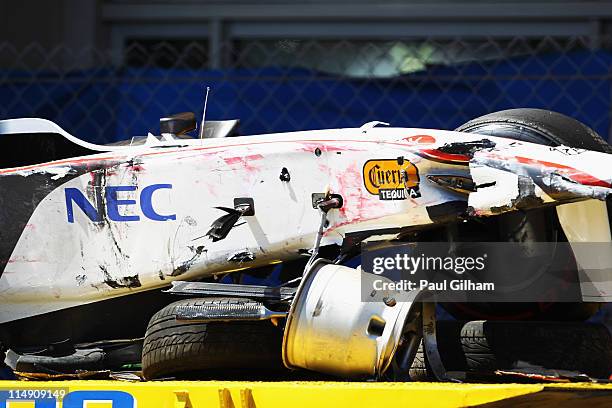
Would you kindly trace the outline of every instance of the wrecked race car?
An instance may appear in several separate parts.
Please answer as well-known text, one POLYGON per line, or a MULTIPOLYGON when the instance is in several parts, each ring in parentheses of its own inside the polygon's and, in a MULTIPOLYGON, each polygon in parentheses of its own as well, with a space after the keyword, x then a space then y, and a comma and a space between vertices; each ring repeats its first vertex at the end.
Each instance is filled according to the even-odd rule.
MULTIPOLYGON (((379 301, 365 302, 359 289, 376 275, 352 266, 364 241, 389 242, 611 242, 606 199, 612 191, 612 149, 587 126, 561 114, 535 109, 515 109, 486 115, 469 122, 454 131, 383 127, 381 122, 370 122, 359 128, 332 129, 233 137, 234 122, 201 123, 199 137, 186 136, 197 127, 192 113, 161 119, 161 137, 150 135, 106 146, 83 142, 45 119, 0 120, 3 167, 0 171, 0 341, 12 352, 17 370, 62 370, 117 368, 141 358, 145 378, 157 378, 189 372, 221 372, 292 368, 345 377, 417 378, 419 370, 445 380, 450 367, 443 346, 446 328, 464 321, 519 321, 574 322, 551 328, 558 339, 579 331, 602 353, 587 358, 599 362, 592 375, 610 375, 609 333, 601 326, 584 323, 612 293, 605 279, 592 280, 576 302, 443 302, 438 306, 423 297, 426 290, 414 290, 400 298, 392 289, 371 295, 379 301), (440 311, 455 320, 435 326, 440 311)), ((576 256, 573 266, 577 277, 581 258, 576 256)), ((477 331, 486 343, 486 331, 481 324, 477 331)))

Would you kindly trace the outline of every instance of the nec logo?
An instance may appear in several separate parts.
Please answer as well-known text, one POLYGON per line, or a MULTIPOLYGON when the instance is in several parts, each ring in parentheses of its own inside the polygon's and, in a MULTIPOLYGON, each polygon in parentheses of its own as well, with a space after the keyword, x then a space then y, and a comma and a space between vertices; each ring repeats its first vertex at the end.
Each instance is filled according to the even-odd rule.
POLYGON ((154 209, 152 201, 155 192, 161 189, 172 189, 172 184, 155 184, 144 187, 140 193, 139 203, 135 200, 131 199, 119 199, 118 194, 124 192, 131 192, 137 190, 137 186, 132 185, 120 186, 106 186, 104 190, 103 208, 96 208, 80 190, 76 188, 65 188, 65 198, 68 223, 74 223, 74 211, 73 204, 76 204, 91 221, 98 222, 103 221, 104 211, 109 220, 119 222, 140 221, 140 215, 122 215, 121 212, 125 212, 126 209, 139 204, 142 214, 148 219, 156 221, 161 221, 176 220, 176 214, 166 215, 160 214, 154 209))

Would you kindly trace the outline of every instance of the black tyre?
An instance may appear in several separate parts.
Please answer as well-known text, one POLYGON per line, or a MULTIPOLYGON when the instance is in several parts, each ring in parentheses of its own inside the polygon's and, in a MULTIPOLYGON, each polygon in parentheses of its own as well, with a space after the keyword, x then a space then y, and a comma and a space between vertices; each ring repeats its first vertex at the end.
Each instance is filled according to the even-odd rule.
POLYGON ((282 331, 269 321, 246 321, 203 323, 195 323, 176 320, 177 307, 184 305, 199 305, 204 302, 227 303, 238 303, 240 299, 217 298, 209 299, 187 299, 170 304, 158 312, 151 318, 146 332, 143 346, 142 363, 143 374, 146 379, 151 379, 169 376, 188 375, 195 373, 207 377, 230 373, 234 376, 244 374, 251 376, 260 377, 283 369, 281 355, 282 331))
POLYGON ((436 380, 432 372, 426 357, 422 340, 416 353, 413 361, 409 370, 409 376, 411 381, 430 382, 436 380))
POLYGON ((540 109, 523 108, 499 111, 476 118, 458 127, 456 131, 502 137, 553 146, 562 144, 573 147, 602 152, 611 153, 612 147, 592 129, 580 122, 568 116, 556 112, 540 109))
POLYGON ((608 378, 612 370, 612 340, 608 329, 602 325, 579 323, 539 322, 513 322, 473 321, 465 324, 461 330, 460 339, 468 371, 484 371, 498 369, 512 369, 519 361, 546 368, 577 371, 596 378, 608 378))
MULTIPOLYGON (((612 147, 589 127, 574 119, 559 113, 540 109, 523 108, 506 110, 488 114, 472 120, 459 127, 457 131, 507 138, 552 146, 563 144, 568 146, 611 153, 612 147)), ((443 304, 445 309, 455 317, 464 320, 484 319, 521 320, 585 320, 599 309, 599 304, 580 303, 514 304, 499 303, 483 304, 453 304, 443 304)), ((565 239, 554 209, 544 209, 531 211, 517 211, 501 215, 485 221, 488 231, 495 231, 497 235, 482 240, 529 243, 534 242, 552 242, 565 239)), ((478 227, 468 224, 460 227, 469 232, 478 227)))
MULTIPOLYGON (((550 369, 557 369, 581 372, 596 378, 608 378, 612 370, 612 338, 606 327, 602 325, 581 323, 553 322, 470 321, 466 323, 439 321, 437 325, 438 348, 444 366, 447 371, 463 371, 474 374, 478 373, 485 374, 498 369, 513 369, 521 362, 550 369)), ((412 381, 436 381, 421 344, 409 372, 412 381)))
MULTIPOLYGON (((466 369, 465 358, 461 347, 460 334, 464 323, 459 321, 452 321, 442 320, 436 322, 436 338, 439 352, 442 363, 448 371, 463 371, 466 369)), ((409 371, 409 376, 412 381, 437 381, 432 371, 424 349, 423 340, 421 342, 409 371)))

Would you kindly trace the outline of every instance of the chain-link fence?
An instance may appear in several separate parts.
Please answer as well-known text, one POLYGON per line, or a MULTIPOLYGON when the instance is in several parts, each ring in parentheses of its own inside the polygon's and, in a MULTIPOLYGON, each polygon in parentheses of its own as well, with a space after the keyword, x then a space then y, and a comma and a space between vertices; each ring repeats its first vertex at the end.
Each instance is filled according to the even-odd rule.
POLYGON ((604 37, 595 45, 591 38, 570 38, 456 39, 410 39, 402 41, 362 41, 250 40, 234 41, 212 51, 205 40, 127 40, 123 49, 106 52, 95 50, 45 49, 35 44, 20 50, 0 42, 0 118, 41 117, 53 120, 73 134, 90 141, 102 143, 158 131, 158 118, 182 111, 192 111, 201 116, 205 86, 211 87, 207 119, 240 119, 243 134, 340 127, 355 127, 371 120, 381 120, 397 126, 451 129, 470 119, 492 111, 516 107, 540 107, 558 111, 578 118, 609 139, 612 110, 611 85, 612 54, 604 37))

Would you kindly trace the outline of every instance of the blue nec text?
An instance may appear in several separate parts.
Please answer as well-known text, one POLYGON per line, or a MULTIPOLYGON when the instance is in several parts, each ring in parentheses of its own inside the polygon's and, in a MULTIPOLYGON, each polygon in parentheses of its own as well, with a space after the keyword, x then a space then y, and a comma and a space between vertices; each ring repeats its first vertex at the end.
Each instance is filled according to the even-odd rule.
POLYGON ((110 221, 121 222, 140 221, 141 217, 132 211, 125 211, 139 204, 143 216, 154 221, 161 221, 176 220, 176 214, 161 214, 154 208, 153 203, 154 193, 161 189, 172 189, 172 184, 154 184, 143 188, 140 193, 138 202, 136 199, 122 199, 118 198, 118 193, 132 192, 137 190, 137 186, 132 185, 106 186, 101 197, 101 203, 92 203, 83 193, 80 189, 74 188, 65 188, 65 198, 67 218, 69 223, 74 223, 74 204, 92 221, 99 222, 103 220, 105 214, 110 221), (123 215, 128 212, 132 215, 123 215))

